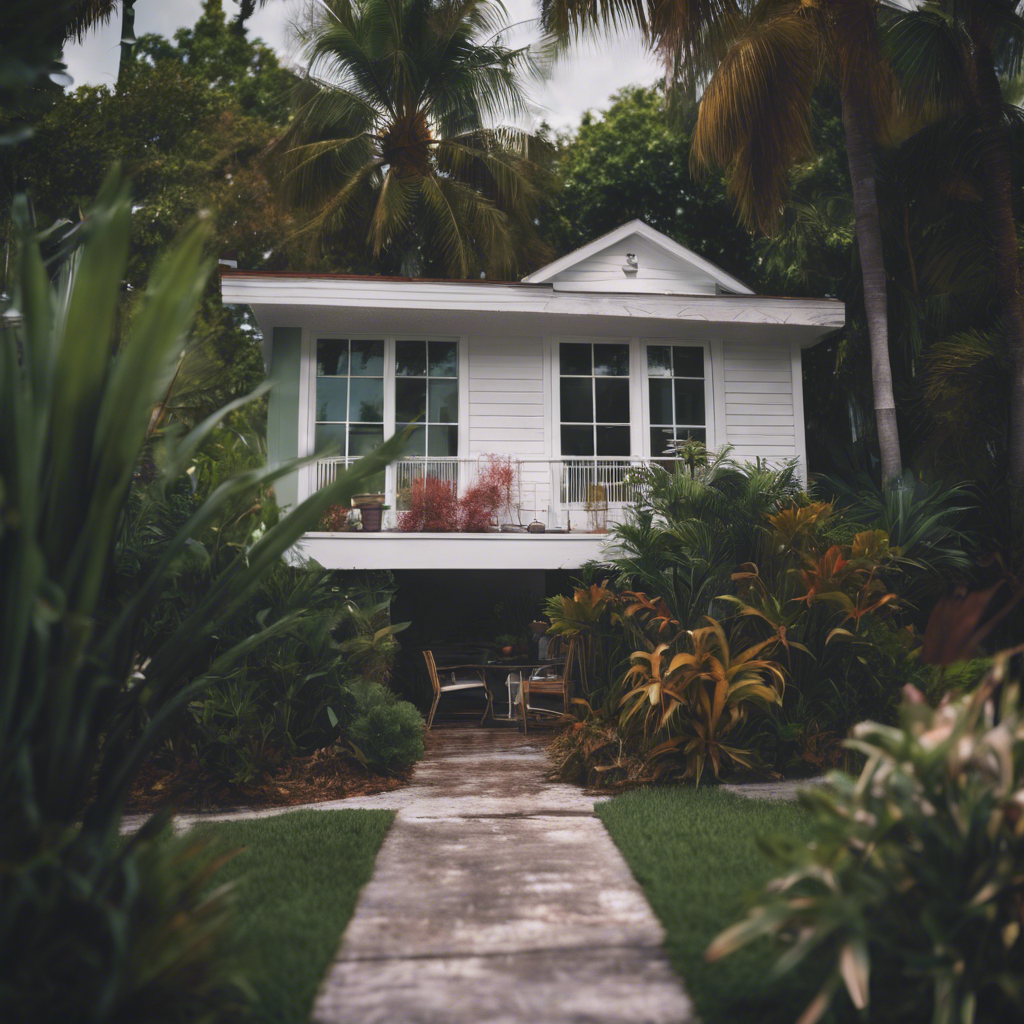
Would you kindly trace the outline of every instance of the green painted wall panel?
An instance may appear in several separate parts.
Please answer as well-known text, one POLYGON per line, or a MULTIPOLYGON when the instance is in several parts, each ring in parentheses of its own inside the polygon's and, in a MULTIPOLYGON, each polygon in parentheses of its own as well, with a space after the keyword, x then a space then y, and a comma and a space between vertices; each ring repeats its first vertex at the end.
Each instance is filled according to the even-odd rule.
MULTIPOLYGON (((267 443, 269 462, 274 463, 296 458, 299 453, 299 391, 301 367, 301 329, 296 327, 277 327, 273 329, 271 360, 269 375, 273 383, 269 398, 267 443)), ((275 488, 279 507, 296 506, 298 499, 298 474, 291 474, 277 481, 275 488)))

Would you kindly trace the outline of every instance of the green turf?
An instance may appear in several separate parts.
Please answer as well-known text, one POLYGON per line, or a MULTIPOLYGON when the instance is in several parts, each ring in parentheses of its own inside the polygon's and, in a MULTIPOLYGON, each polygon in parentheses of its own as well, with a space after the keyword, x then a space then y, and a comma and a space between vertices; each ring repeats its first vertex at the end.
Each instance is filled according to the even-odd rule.
POLYGON ((756 844, 759 835, 780 834, 811 838, 811 817, 796 804, 745 799, 713 788, 671 788, 630 792, 598 805, 597 810, 667 931, 666 949, 675 968, 683 978, 703 1024, 792 1024, 825 979, 818 966, 808 965, 777 980, 768 977, 775 954, 767 941, 758 942, 713 965, 704 962, 703 952, 718 932, 739 919, 766 881, 777 873, 756 844))
POLYGON ((378 850, 395 816, 391 811, 343 810, 339 811, 299 811, 263 819, 206 825, 195 831, 211 841, 211 850, 246 848, 217 873, 216 884, 236 880, 235 921, 239 965, 252 984, 260 1000, 250 1020, 278 1024, 307 1024, 316 990, 339 945, 341 935, 352 914, 360 888, 369 880, 378 850))

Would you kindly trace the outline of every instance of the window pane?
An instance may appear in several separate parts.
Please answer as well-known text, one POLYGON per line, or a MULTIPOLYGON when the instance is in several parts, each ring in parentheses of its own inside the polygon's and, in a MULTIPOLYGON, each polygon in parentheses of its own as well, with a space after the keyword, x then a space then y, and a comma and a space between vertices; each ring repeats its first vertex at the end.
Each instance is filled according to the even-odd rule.
POLYGON ((348 371, 348 341, 341 339, 318 339, 317 344, 317 375, 346 375, 348 371))
POLYGON ((352 375, 371 376, 379 376, 383 374, 383 359, 384 343, 380 340, 352 340, 351 345, 351 371, 352 375))
POLYGON ((654 377, 672 377, 672 369, 671 350, 669 346, 648 346, 647 351, 648 375, 654 377))
POLYGON ((704 382, 700 380, 674 380, 676 406, 676 424, 703 424, 705 420, 704 391, 704 382))
POLYGON ((430 376, 451 377, 458 377, 458 344, 454 342, 442 342, 430 341, 429 348, 430 376))
POLYGON ((581 456, 594 454, 593 426, 570 426, 562 425, 561 430, 561 452, 563 456, 581 456))
POLYGON ((560 415, 563 422, 593 422, 593 411, 592 378, 562 378, 560 382, 561 411, 560 415))
POLYGON ((677 441, 683 442, 689 439, 706 445, 706 430, 702 428, 685 428, 677 428, 677 441))
POLYGON ((598 376, 629 376, 629 346, 625 344, 595 344, 594 349, 594 373, 598 376))
POLYGON ((448 426, 431 425, 428 430, 428 448, 427 455, 436 457, 453 456, 458 456, 458 427, 454 425, 448 426))
MULTIPOLYGON (((402 457, 416 457, 425 455, 426 429, 423 425, 415 427, 406 448, 403 453, 402 457)), ((407 423, 396 423, 396 434, 401 434, 410 425, 407 423)))
POLYGON ((674 373, 675 377, 704 377, 704 352, 703 347, 673 346, 674 373))
POLYGON ((317 424, 315 428, 315 451, 319 453, 323 449, 329 445, 333 446, 332 455, 345 455, 345 445, 346 427, 342 424, 317 424))
MULTIPOLYGON (((413 420, 426 418, 426 391, 427 383, 425 379, 396 379, 395 384, 396 414, 396 421, 406 423, 413 420)), ((357 381, 353 381, 354 388, 357 381)))
POLYGON ((630 428, 626 426, 597 426, 596 430, 597 442, 597 456, 630 456, 630 428))
POLYGON ((598 378, 595 382, 595 393, 596 421, 607 423, 626 423, 630 422, 629 407, 629 379, 606 379, 598 378))
POLYGON ((665 379, 653 379, 649 381, 650 405, 650 420, 652 424, 671 424, 673 420, 672 395, 672 381, 665 379))
POLYGON ((383 380, 379 378, 353 378, 351 379, 350 400, 350 419, 354 421, 383 422, 383 380))
POLYGON ((429 391, 428 420, 432 423, 458 423, 458 380, 429 380, 429 391))
POLYGON ((562 343, 560 347, 560 374, 565 375, 590 375, 592 371, 592 363, 591 358, 592 346, 588 343, 562 343))
POLYGON ((316 421, 347 421, 347 397, 348 381, 347 377, 320 377, 316 383, 317 402, 316 409, 316 421))
POLYGON ((395 344, 396 366, 396 376, 426 376, 426 343, 421 341, 397 340, 395 344))
POLYGON ((656 427, 651 429, 651 455, 656 458, 663 456, 667 453, 667 447, 673 438, 673 429, 664 427, 656 427))
POLYGON ((369 425, 358 424, 349 426, 349 456, 359 456, 367 454, 383 442, 383 427, 379 425, 369 425))

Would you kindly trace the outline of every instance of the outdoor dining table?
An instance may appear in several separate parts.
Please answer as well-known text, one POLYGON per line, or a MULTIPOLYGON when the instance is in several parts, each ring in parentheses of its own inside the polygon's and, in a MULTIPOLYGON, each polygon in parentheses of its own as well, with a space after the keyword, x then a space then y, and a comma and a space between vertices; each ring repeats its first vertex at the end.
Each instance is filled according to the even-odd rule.
MULTIPOLYGON (((520 673, 520 683, 524 672, 532 673, 542 668, 554 667, 563 664, 565 660, 556 658, 528 661, 514 659, 451 665, 447 664, 438 666, 438 673, 462 671, 480 672, 481 681, 489 688, 487 672, 503 671, 509 678, 513 672, 520 673)), ((508 720, 515 719, 514 708, 511 694, 512 680, 506 677, 506 683, 509 707, 508 720)))

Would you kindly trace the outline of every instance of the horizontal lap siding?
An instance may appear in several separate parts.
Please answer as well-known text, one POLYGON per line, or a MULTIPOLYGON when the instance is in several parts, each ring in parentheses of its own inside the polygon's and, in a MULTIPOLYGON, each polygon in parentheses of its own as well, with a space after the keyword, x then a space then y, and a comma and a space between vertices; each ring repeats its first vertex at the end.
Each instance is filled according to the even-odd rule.
POLYGON ((545 406, 543 341, 537 337, 524 339, 471 337, 469 341, 468 401, 469 405, 468 456, 474 458, 491 454, 510 455, 522 461, 520 486, 524 521, 538 514, 543 521, 550 494, 550 469, 541 461, 547 457, 548 445, 546 433, 547 411, 545 406))
POLYGON ((796 423, 790 347, 725 342, 723 371, 725 405, 726 441, 734 447, 733 456, 740 460, 751 461, 758 457, 774 461, 797 457, 797 430, 803 426, 796 423))

